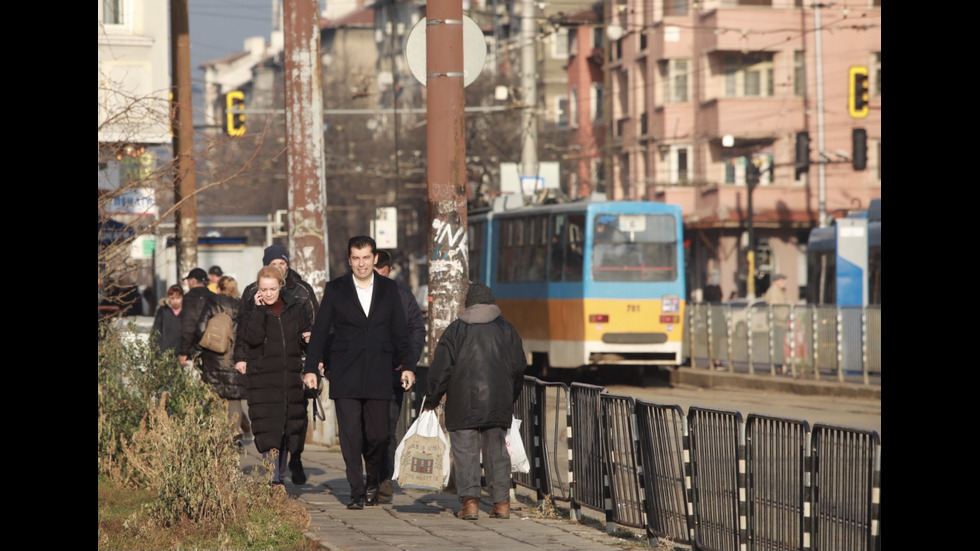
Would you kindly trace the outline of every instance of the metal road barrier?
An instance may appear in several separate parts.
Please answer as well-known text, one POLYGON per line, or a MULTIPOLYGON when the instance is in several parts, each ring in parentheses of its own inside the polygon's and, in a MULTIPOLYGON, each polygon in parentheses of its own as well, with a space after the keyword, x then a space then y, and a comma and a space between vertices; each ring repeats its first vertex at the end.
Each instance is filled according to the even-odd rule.
POLYGON ((809 528, 808 519, 809 512, 805 473, 808 459, 807 447, 808 423, 804 421, 752 414, 746 418, 745 442, 748 481, 746 503, 748 507, 747 516, 749 520, 747 536, 755 549, 801 550, 809 539, 806 535, 809 528))
POLYGON ((645 490, 647 525, 648 531, 655 537, 668 539, 673 542, 691 544, 694 540, 693 528, 694 520, 688 505, 687 492, 691 479, 690 463, 684 459, 689 456, 687 420, 681 407, 677 405, 663 405, 637 399, 636 406, 637 422, 645 479, 645 490))
POLYGON ((599 386, 573 382, 570 387, 570 398, 572 417, 571 427, 572 457, 570 470, 573 474, 572 501, 570 508, 570 516, 576 520, 580 519, 579 507, 585 507, 607 513, 606 520, 611 521, 611 505, 605 480, 606 473, 604 456, 602 449, 600 414, 600 395, 605 389, 599 386))
POLYGON ((740 412, 698 407, 690 407, 689 412, 690 442, 692 469, 691 503, 693 507, 695 523, 695 540, 701 548, 726 551, 738 551, 740 541, 745 539, 739 528, 744 526, 744 508, 741 502, 744 486, 744 451, 740 445, 741 416, 740 412))
POLYGON ((634 412, 635 406, 633 398, 603 393, 600 397, 601 422, 603 441, 603 453, 613 506, 611 518, 614 523, 639 528, 645 527, 644 512, 645 506, 644 499, 642 470, 634 412))
POLYGON ((801 378, 880 385, 881 369, 881 306, 849 307, 802 305, 770 305, 760 302, 749 306, 695 302, 688 302, 686 310, 686 326, 684 348, 692 367, 706 367, 751 374, 788 374, 801 378))
POLYGON ((877 432, 825 424, 815 425, 812 431, 805 420, 750 414, 744 421, 740 412, 692 406, 686 415, 678 405, 660 404, 607 393, 604 387, 573 382, 565 393, 561 383, 545 383, 527 376, 518 409, 539 426, 524 433, 528 455, 536 459, 531 474, 514 476, 515 482, 551 499, 569 500, 570 517, 581 521, 582 507, 604 513, 607 532, 614 532, 617 525, 644 529, 653 547, 662 539, 688 544, 698 550, 725 551, 767 550, 790 551, 801 550, 880 551, 880 437, 877 432), (567 437, 561 445, 563 429, 567 437))
POLYGON ((812 540, 814 549, 829 550, 878 551, 880 542, 880 438, 875 431, 859 430, 816 423, 812 432, 812 540))

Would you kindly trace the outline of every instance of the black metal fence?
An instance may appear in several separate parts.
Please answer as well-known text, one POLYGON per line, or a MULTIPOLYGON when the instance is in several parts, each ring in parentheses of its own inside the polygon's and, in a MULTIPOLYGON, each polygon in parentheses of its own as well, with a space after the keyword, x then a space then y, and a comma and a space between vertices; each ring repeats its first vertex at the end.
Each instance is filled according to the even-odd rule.
POLYGON ((608 393, 600 386, 577 383, 548 383, 526 376, 524 391, 514 414, 523 420, 521 433, 533 465, 530 473, 513 475, 515 484, 537 491, 538 498, 567 502, 573 519, 580 519, 584 507, 604 514, 607 532, 623 525, 644 530, 652 546, 662 539, 691 545, 695 550, 740 551, 765 550, 880 551, 880 438, 877 432, 825 424, 810 425, 804 420, 750 414, 744 421, 740 412, 692 406, 686 414, 676 405, 654 403, 608 393))

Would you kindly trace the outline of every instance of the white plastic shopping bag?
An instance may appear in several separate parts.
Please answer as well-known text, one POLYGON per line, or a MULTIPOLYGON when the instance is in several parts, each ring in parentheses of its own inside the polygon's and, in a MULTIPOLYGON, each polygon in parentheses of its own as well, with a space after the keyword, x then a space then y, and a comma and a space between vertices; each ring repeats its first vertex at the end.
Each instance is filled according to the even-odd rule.
POLYGON ((530 469, 530 465, 521 436, 520 429, 522 421, 514 416, 512 416, 512 423, 511 427, 506 434, 506 445, 511 458, 512 467, 511 472, 529 473, 530 469))
POLYGON ((407 431, 395 452, 393 480, 397 480, 400 486, 407 488, 436 491, 440 491, 449 483, 451 471, 450 469, 451 453, 447 435, 440 425, 438 416, 435 410, 424 410, 424 403, 417 418, 407 431))

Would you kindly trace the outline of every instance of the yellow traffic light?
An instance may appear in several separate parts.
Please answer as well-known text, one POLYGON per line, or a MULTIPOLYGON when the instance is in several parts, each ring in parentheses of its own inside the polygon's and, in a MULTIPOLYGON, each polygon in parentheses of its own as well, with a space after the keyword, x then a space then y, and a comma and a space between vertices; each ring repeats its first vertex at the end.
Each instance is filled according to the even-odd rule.
POLYGON ((849 115, 853 118, 863 118, 867 117, 869 109, 869 80, 867 67, 863 66, 854 66, 849 68, 848 84, 849 88, 848 93, 848 109, 849 115))
POLYGON ((226 107, 225 111, 226 121, 226 132, 229 136, 236 137, 244 135, 246 130, 245 119, 245 115, 244 92, 237 90, 226 93, 226 107))

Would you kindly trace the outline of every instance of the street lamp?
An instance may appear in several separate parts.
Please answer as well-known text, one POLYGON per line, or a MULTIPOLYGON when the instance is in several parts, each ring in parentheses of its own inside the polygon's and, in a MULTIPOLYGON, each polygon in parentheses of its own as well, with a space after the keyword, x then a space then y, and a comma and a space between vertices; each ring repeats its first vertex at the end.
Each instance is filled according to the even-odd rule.
MULTIPOLYGON (((755 298, 755 242, 753 200, 753 193, 761 178, 761 170, 754 160, 752 153, 746 153, 742 155, 745 160, 745 178, 747 190, 747 230, 748 240, 746 258, 747 262, 746 293, 748 298, 755 298)), ((722 146, 726 148, 735 147, 735 138, 731 135, 723 135, 722 140, 722 146)))

